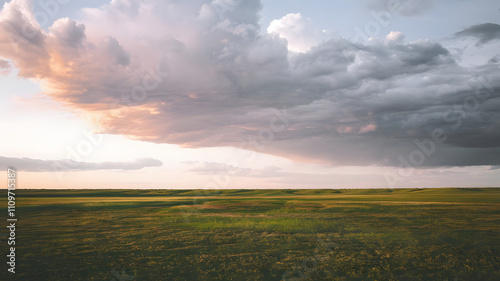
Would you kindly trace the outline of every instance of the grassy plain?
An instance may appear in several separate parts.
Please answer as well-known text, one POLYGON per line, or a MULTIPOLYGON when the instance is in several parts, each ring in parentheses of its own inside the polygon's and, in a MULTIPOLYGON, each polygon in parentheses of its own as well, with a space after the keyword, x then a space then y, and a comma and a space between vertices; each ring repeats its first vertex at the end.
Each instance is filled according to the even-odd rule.
MULTIPOLYGON (((5 275, 7 280, 320 280, 500 280, 500 188, 468 189, 451 189, 304 190, 229 190, 213 191, 191 190, 17 190, 16 275, 7 274, 6 257, 0 278, 5 275)), ((6 229, 2 228, 0 246, 3 253, 7 253, 6 229)), ((2 208, 6 208, 6 196, 1 197, 2 208)))

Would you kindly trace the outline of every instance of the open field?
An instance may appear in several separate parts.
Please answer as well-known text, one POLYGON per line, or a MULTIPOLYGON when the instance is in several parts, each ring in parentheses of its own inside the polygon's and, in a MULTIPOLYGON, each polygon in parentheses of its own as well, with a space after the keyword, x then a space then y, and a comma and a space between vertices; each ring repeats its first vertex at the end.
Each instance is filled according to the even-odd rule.
MULTIPOLYGON (((17 190, 16 274, 7 276, 5 261, 0 276, 2 280, 438 280, 500 280, 500 188, 479 189, 407 189, 385 190, 227 190, 221 191, 169 190, 17 190)), ((0 245, 3 253, 7 252, 6 231, 3 227, 0 245)), ((6 196, 1 197, 2 208, 6 208, 6 196)))

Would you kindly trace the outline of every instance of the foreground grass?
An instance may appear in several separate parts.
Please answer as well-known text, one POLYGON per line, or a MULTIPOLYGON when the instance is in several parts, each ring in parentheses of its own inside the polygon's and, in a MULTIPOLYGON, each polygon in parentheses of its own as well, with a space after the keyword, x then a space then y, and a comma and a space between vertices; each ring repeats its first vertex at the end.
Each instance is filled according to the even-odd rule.
MULTIPOLYGON (((18 190, 17 266, 15 278, 21 280, 370 280, 500 280, 500 226, 500 189, 404 189, 400 190, 227 190, 223 191, 115 190, 18 190)), ((1 245, 7 245, 3 235, 1 245)), ((1 274, 6 276, 6 267, 1 274)))

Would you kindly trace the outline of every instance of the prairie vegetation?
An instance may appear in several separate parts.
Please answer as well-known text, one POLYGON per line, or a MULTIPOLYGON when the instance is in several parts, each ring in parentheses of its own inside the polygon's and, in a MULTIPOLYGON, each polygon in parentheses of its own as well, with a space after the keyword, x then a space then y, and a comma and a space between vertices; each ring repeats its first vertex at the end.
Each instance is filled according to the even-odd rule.
MULTIPOLYGON (((18 190, 18 224, 16 250, 17 262, 15 279, 24 280, 441 280, 500 280, 500 189, 479 189, 314 190, 235 190, 213 191, 179 190, 18 190)), ((4 235, 0 244, 7 245, 4 235)))

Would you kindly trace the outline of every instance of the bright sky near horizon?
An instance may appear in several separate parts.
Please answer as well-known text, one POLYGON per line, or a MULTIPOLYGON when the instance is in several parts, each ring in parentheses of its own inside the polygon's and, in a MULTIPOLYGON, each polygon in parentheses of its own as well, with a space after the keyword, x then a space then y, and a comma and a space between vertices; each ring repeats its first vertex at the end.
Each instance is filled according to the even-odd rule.
POLYGON ((17 168, 19 188, 326 188, 500 186, 500 2, 489 0, 419 0, 300 1, 296 0, 204 0, 184 1, 134 0, 92 1, 46 0, 39 1, 14 0, 0 2, 0 165, 2 179, 8 166, 17 168))

